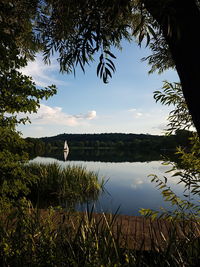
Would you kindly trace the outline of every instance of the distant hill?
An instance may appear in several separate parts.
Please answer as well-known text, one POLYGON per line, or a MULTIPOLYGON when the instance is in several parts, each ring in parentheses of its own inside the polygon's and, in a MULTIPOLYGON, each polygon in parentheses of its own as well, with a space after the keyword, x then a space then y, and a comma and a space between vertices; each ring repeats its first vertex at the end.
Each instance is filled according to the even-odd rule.
POLYGON ((60 134, 55 136, 38 138, 26 138, 27 142, 29 143, 32 148, 33 152, 37 153, 41 153, 47 151, 63 149, 63 144, 66 139, 71 150, 72 149, 106 149, 129 150, 135 150, 146 151, 153 150, 151 151, 166 150, 174 150, 178 146, 189 146, 188 138, 191 134, 191 132, 184 130, 178 130, 175 135, 168 136, 164 136, 145 134, 138 134, 112 133, 90 134, 66 134, 68 133, 60 134))
POLYGON ((165 137, 161 136, 141 134, 134 134, 112 133, 103 133, 101 134, 60 134, 56 136, 41 138, 40 140, 46 143, 51 143, 52 146, 56 147, 63 146, 64 139, 65 141, 66 139, 70 147, 83 148, 102 148, 100 149, 111 148, 132 149, 151 145, 151 147, 154 142, 154 146, 163 143, 165 137))
POLYGON ((60 134, 55 136, 49 137, 43 137, 39 139, 44 140, 63 140, 63 141, 67 139, 69 141, 77 141, 77 140, 81 141, 88 140, 93 141, 91 140, 110 141, 125 141, 123 140, 129 141, 133 139, 134 138, 144 139, 149 138, 160 137, 162 138, 163 136, 154 135, 146 134, 137 134, 127 133, 129 134, 123 133, 113 133, 87 134, 71 134, 63 133, 65 134, 60 134))

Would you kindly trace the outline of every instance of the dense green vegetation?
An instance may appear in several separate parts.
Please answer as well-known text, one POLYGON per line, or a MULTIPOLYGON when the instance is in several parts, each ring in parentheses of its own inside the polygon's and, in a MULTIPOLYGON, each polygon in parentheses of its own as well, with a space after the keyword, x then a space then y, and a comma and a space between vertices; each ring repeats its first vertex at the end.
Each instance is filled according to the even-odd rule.
POLYGON ((58 150, 62 150, 63 148, 64 141, 67 140, 70 150, 81 149, 109 150, 112 149, 120 151, 140 151, 141 153, 147 151, 157 152, 165 150, 175 150, 177 146, 182 146, 186 147, 190 145, 188 139, 192 134, 192 132, 185 130, 177 130, 174 135, 167 136, 163 136, 144 134, 132 134, 114 133, 92 134, 60 134, 56 136, 40 138, 25 138, 29 145, 29 153, 31 150, 32 154, 41 155, 47 154, 52 151, 58 150))
POLYGON ((74 205, 97 200, 99 194, 103 189, 103 179, 101 182, 98 178, 98 173, 86 170, 86 168, 81 166, 70 166, 62 167, 58 164, 54 163, 50 164, 45 164, 29 163, 26 167, 28 171, 37 177, 37 182, 30 187, 30 191, 27 197, 33 201, 31 202, 40 207, 46 208, 49 206, 60 206, 66 209, 67 211, 76 209, 74 205))
POLYGON ((24 75, 20 72, 20 68, 25 67, 30 59, 34 58, 34 53, 39 49, 39 43, 35 41, 31 32, 32 26, 31 20, 33 19, 37 8, 35 1, 0 1, 0 59, 0 203, 4 203, 4 199, 17 198, 21 195, 27 194, 29 184, 36 180, 31 174, 24 171, 23 164, 28 161, 28 155, 25 151, 26 144, 18 131, 17 133, 16 126, 20 123, 27 123, 28 117, 20 118, 16 114, 22 112, 27 113, 36 112, 39 107, 39 103, 41 99, 47 99, 56 93, 56 89, 53 84, 47 88, 41 89, 37 88, 31 77, 24 75))
MULTIPOLYGON (((200 197, 200 141, 196 132, 193 132, 191 136, 187 139, 190 143, 190 147, 181 147, 177 148, 176 153, 179 158, 178 164, 177 162, 166 161, 165 164, 170 166, 168 173, 172 173, 172 177, 177 177, 179 182, 183 184, 185 188, 184 193, 185 199, 183 200, 182 196, 177 196, 168 185, 166 177, 160 178, 155 174, 151 175, 152 181, 156 183, 156 187, 161 190, 161 192, 165 201, 168 201, 177 208, 171 214, 169 211, 163 210, 161 216, 172 219, 177 219, 179 220, 183 218, 186 220, 199 221, 200 215, 200 207, 198 202, 195 202, 193 196, 200 197)), ((174 109, 170 112, 168 120, 169 121, 168 130, 170 134, 177 130, 186 129, 190 129, 193 125, 190 113, 189 113, 180 87, 181 87, 180 83, 174 83, 164 82, 163 89, 162 91, 156 91, 154 96, 156 101, 160 101, 163 105, 173 105, 174 109)), ((158 211, 144 210, 140 211, 144 214, 152 215, 156 217, 159 213, 158 211)))
MULTIPOLYGON (((114 266, 170 266, 174 267, 187 266, 198 266, 200 258, 199 251, 199 236, 188 221, 180 225, 179 229, 173 228, 168 231, 169 236, 166 240, 163 232, 162 245, 153 239, 153 233, 151 241, 152 249, 146 251, 142 249, 143 239, 139 240, 140 247, 136 250, 130 246, 130 240, 122 231, 122 225, 118 224, 116 228, 117 215, 113 215, 107 216, 103 214, 96 218, 91 211, 84 215, 73 213, 70 214, 57 211, 50 208, 45 211, 32 208, 31 204, 23 199, 21 201, 17 211, 12 211, 9 216, 5 216, 6 213, 0 215, 0 258, 1 266, 13 266, 17 267, 26 266, 93 266, 101 267, 114 266), (185 238, 177 238, 177 232, 185 234, 185 238)), ((150 228, 150 232, 153 232, 153 228, 150 228)))

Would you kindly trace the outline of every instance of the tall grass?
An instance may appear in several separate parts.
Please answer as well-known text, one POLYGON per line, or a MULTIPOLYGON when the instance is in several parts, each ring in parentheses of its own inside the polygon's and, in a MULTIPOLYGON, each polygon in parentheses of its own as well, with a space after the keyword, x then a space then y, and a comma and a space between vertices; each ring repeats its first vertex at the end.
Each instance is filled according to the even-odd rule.
POLYGON ((51 208, 45 211, 33 208, 28 200, 21 200, 17 209, 12 211, 8 216, 1 214, 0 227, 0 263, 2 267, 7 266, 21 267, 26 266, 99 266, 175 266, 179 267, 188 266, 198 266, 200 258, 200 241, 198 236, 192 227, 187 229, 182 237, 175 232, 185 229, 173 227, 169 233, 168 238, 163 238, 165 244, 161 246, 152 240, 152 249, 147 251, 140 249, 135 249, 129 245, 127 235, 124 235, 121 224, 116 224, 117 220, 117 215, 111 215, 107 216, 103 214, 96 216, 90 211, 84 214, 74 213, 64 213, 55 211, 51 208))
POLYGON ((56 163, 45 164, 35 163, 30 163, 27 167, 30 172, 38 177, 37 184, 34 184, 31 188, 31 192, 30 196, 33 202, 40 202, 36 204, 48 206, 49 205, 59 205, 71 208, 75 206, 77 203, 81 203, 93 200, 97 200, 98 197, 103 188, 104 181, 99 181, 97 172, 88 171, 85 167, 81 166, 70 165, 63 167, 56 163))

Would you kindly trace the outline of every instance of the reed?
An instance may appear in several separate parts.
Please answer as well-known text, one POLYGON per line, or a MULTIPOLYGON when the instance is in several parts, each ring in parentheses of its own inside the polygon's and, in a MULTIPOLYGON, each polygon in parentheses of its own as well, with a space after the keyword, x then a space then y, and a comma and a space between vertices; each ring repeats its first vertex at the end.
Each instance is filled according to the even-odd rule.
POLYGON ((19 203, 18 207, 7 216, 1 214, 0 227, 0 258, 1 266, 64 266, 125 266, 198 266, 200 258, 199 252, 200 248, 200 241, 193 228, 194 225, 189 224, 186 232, 184 238, 177 238, 176 228, 172 228, 167 239, 163 238, 164 246, 159 246, 152 238, 152 249, 148 251, 141 249, 136 250, 128 245, 127 240, 124 236, 120 225, 116 226, 117 215, 110 215, 102 214, 98 217, 93 215, 93 210, 88 210, 85 214, 75 213, 66 213, 55 211, 51 208, 45 210, 34 209, 29 201, 22 199, 19 203))
POLYGON ((56 163, 47 164, 35 163, 30 163, 27 167, 30 173, 38 176, 37 183, 32 185, 30 197, 32 201, 40 205, 48 206, 48 205, 59 205, 72 208, 78 203, 83 203, 88 201, 92 201, 96 200, 103 189, 104 182, 103 178, 99 182, 99 175, 95 172, 89 171, 83 166, 70 165, 63 167, 56 163))

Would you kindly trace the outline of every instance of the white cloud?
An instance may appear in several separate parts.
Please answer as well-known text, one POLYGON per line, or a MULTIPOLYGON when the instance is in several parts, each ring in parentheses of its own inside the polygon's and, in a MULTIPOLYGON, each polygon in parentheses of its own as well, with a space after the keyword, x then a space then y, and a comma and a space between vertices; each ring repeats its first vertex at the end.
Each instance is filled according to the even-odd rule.
POLYGON ((87 117, 86 118, 90 120, 94 119, 96 116, 96 111, 92 110, 94 111, 90 111, 87 113, 87 117))
POLYGON ((128 110, 130 113, 131 111, 132 116, 135 118, 139 118, 144 115, 142 114, 144 113, 139 112, 137 109, 133 108, 128 110))
POLYGON ((32 123, 38 125, 55 125, 72 126, 76 126, 82 124, 84 124, 86 121, 94 119, 96 116, 96 111, 89 111, 85 114, 83 114, 71 115, 64 112, 63 112, 61 107, 52 107, 42 104, 41 104, 39 109, 38 112, 29 116, 31 120, 32 123))
POLYGON ((95 118, 96 116, 96 111, 92 110, 94 111, 88 111, 88 113, 86 114, 82 114, 74 115, 75 118, 80 119, 85 119, 83 118, 90 120, 95 118))
POLYGON ((64 86, 68 86, 70 84, 69 83, 59 80, 54 77, 53 72, 56 71, 59 73, 59 67, 55 60, 52 60, 52 63, 49 65, 44 64, 44 63, 41 56, 39 54, 34 61, 30 61, 26 67, 19 70, 25 75, 30 76, 31 76, 36 84, 36 85, 41 87, 45 87, 52 84, 64 86))
POLYGON ((142 187, 142 186, 144 183, 144 181, 140 179, 136 179, 133 183, 132 181, 131 188, 136 189, 140 187, 142 187))

